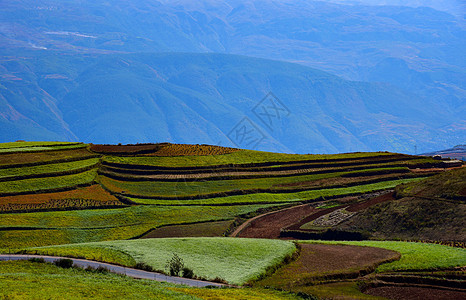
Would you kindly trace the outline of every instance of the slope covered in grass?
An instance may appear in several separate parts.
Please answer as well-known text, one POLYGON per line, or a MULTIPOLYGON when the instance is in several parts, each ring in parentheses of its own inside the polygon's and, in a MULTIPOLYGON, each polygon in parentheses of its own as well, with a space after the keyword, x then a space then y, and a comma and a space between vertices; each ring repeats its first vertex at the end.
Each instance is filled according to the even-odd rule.
POLYGON ((55 246, 37 249, 32 249, 41 253, 46 252, 53 255, 63 255, 82 256, 97 259, 102 251, 104 257, 108 256, 108 251, 117 251, 118 255, 111 257, 119 263, 127 265, 130 260, 127 256, 138 262, 146 263, 155 269, 168 271, 165 266, 175 253, 182 258, 186 266, 193 269, 195 275, 211 279, 219 277, 233 284, 242 284, 250 280, 258 278, 265 273, 267 269, 280 264, 286 256, 291 256, 296 249, 294 244, 288 241, 255 239, 223 238, 165 238, 161 239, 150 239, 123 241, 117 241, 72 245, 55 246), (121 257, 121 252, 127 255, 121 257))
POLYGON ((177 285, 147 280, 137 280, 129 277, 108 273, 100 274, 78 269, 63 269, 50 264, 33 263, 25 261, 10 261, 8 262, 0 262, 0 298, 5 299, 108 299, 138 299, 183 300, 206 299, 238 300, 242 299, 259 300, 266 299, 277 300, 281 299, 285 300, 300 299, 296 296, 288 293, 262 289, 243 288, 213 289, 190 288, 177 285))

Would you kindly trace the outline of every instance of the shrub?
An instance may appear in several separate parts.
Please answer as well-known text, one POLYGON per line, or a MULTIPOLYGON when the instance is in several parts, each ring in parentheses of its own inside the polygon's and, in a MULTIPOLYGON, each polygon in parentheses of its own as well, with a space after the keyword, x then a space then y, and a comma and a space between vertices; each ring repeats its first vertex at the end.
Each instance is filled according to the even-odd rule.
POLYGON ((179 276, 180 271, 184 268, 184 263, 182 259, 176 254, 174 253, 172 258, 168 261, 167 262, 166 268, 168 268, 171 276, 179 276))
POLYGON ((69 268, 73 267, 73 260, 69 259, 59 259, 55 261, 54 260, 54 264, 59 267, 64 268, 69 268))
POLYGON ((192 278, 194 277, 194 273, 193 270, 187 267, 183 267, 182 272, 182 277, 187 278, 192 278))
POLYGON ((147 264, 142 262, 138 262, 134 267, 134 268, 150 272, 152 272, 155 270, 151 267, 153 266, 147 265, 147 264))
POLYGON ((30 262, 41 263, 45 263, 45 262, 44 258, 30 258, 29 260, 30 262))

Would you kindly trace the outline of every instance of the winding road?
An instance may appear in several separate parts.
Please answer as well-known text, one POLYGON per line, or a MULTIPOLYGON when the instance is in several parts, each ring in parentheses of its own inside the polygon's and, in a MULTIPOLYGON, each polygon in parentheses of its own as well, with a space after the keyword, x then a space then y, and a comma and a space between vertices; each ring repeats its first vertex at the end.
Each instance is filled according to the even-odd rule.
POLYGON ((76 266, 83 268, 90 267, 94 268, 103 267, 113 273, 122 274, 133 278, 153 280, 167 282, 175 284, 181 284, 196 287, 205 287, 207 286, 224 287, 229 285, 219 283, 185 278, 165 275, 160 273, 151 272, 105 263, 87 260, 64 257, 51 256, 33 255, 0 254, 0 261, 15 260, 28 260, 32 258, 42 258, 47 262, 53 262, 60 259, 71 259, 76 266))

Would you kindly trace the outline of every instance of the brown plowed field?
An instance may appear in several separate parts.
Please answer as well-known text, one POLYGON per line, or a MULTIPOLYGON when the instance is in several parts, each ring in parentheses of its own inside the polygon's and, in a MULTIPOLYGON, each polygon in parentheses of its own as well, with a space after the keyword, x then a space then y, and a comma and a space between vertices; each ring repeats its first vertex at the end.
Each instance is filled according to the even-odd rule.
POLYGON ((91 185, 93 186, 84 187, 68 191, 53 193, 34 194, 0 197, 0 211, 6 212, 11 211, 38 210, 49 209, 61 209, 69 207, 78 208, 123 205, 117 198, 107 192, 99 185, 91 185))
MULTIPOLYGON (((102 173, 116 176, 130 180, 138 180, 142 179, 153 180, 174 180, 183 179, 190 180, 194 179, 225 178, 233 177, 244 178, 267 177, 293 176, 311 174, 331 173, 340 172, 346 172, 362 168, 368 168, 371 166, 358 166, 360 167, 340 168, 309 168, 285 170, 250 171, 243 170, 241 171, 235 171, 219 172, 215 170, 211 170, 211 172, 189 173, 171 173, 155 174, 148 172, 148 174, 131 174, 131 172, 126 173, 123 169, 118 169, 106 167, 102 169, 102 173)), ((347 180, 351 180, 352 178, 366 175, 365 177, 380 177, 394 175, 394 174, 402 176, 408 172, 394 170, 393 171, 369 176, 365 174, 361 174, 353 177, 343 177, 347 180)), ((319 183, 316 181, 310 181, 301 183, 281 185, 279 186, 294 187, 305 187, 319 183)))
POLYGON ((226 147, 206 145, 171 144, 167 143, 163 143, 159 144, 147 144, 125 145, 91 145, 90 149, 95 152, 103 154, 124 155, 135 155, 158 156, 181 156, 204 155, 218 155, 230 153, 241 150, 239 149, 226 147))
POLYGON ((78 149, 51 151, 24 153, 6 154, 0 155, 0 167, 4 168, 9 167, 17 167, 29 165, 41 165, 50 163, 59 161, 57 162, 72 160, 76 160, 94 157, 97 155, 92 153, 85 148, 80 148, 78 149))
MULTIPOLYGON (((280 238, 280 229, 287 227, 290 229, 298 230, 303 225, 319 217, 332 212, 345 206, 323 209, 317 209, 308 204, 304 204, 275 212, 273 212, 258 216, 246 222, 235 230, 235 231, 231 236, 254 238, 280 238)), ((382 202, 394 200, 393 196, 393 192, 389 192, 362 202, 351 204, 347 206, 347 210, 353 212, 365 209, 368 207, 382 202)), ((347 197, 338 199, 339 202, 343 203, 347 201, 354 201, 357 197, 347 197)))
POLYGON ((459 300, 466 299, 466 292, 462 291, 458 291, 445 289, 441 289, 420 287, 400 286, 385 286, 381 287, 370 288, 363 293, 374 296, 384 297, 388 299, 395 300, 459 300))
POLYGON ((202 223, 190 224, 171 225, 160 227, 153 230, 142 236, 141 239, 150 238, 160 238, 183 237, 218 237, 223 235, 223 233, 227 231, 234 221, 235 220, 229 220, 225 221, 205 222, 202 223))
POLYGON ((367 208, 373 205, 384 202, 389 201, 395 200, 394 196, 394 192, 389 192, 373 198, 367 201, 360 203, 356 203, 349 206, 348 206, 346 210, 350 212, 355 212, 366 209, 367 208))
MULTIPOLYGON (((352 204, 346 206, 346 210, 350 212, 356 212, 367 208, 378 203, 382 203, 382 202, 394 200, 393 193, 394 192, 390 192, 370 199, 368 200, 352 204)), ((344 205, 337 207, 319 210, 312 214, 307 216, 299 221, 292 225, 287 228, 289 230, 306 230, 300 227, 305 224, 310 222, 320 217, 330 213, 338 209, 345 207, 344 205)))
POLYGON ((381 262, 391 261, 399 258, 400 254, 390 250, 378 248, 343 245, 303 244, 301 244, 301 253, 297 260, 279 269, 272 275, 258 282, 257 285, 264 286, 269 286, 287 289, 295 286, 306 285, 312 282, 330 279, 357 278, 361 274, 366 274, 373 271, 381 262))
POLYGON ((243 227, 239 227, 231 236, 254 238, 271 238, 269 239, 279 238, 280 234, 280 228, 291 225, 306 216, 316 211, 317 210, 308 204, 302 205, 293 207, 259 216, 248 221, 243 227))

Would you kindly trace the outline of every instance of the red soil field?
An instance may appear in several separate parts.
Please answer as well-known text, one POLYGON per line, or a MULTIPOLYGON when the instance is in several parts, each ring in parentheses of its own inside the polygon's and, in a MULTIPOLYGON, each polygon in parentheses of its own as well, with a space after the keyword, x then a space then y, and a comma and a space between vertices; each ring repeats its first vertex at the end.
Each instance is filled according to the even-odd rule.
POLYGON ((444 289, 429 288, 423 287, 399 286, 384 286, 380 287, 371 288, 367 289, 364 293, 370 295, 376 296, 383 297, 394 300, 415 300, 419 299, 426 300, 457 300, 466 299, 466 291, 459 291, 444 289))
POLYGON ((289 288, 302 285, 306 285, 315 281, 325 280, 325 278, 331 278, 338 279, 352 277, 356 278, 361 274, 368 273, 381 263, 398 259, 401 255, 394 251, 379 248, 342 245, 302 244, 301 245, 301 253, 297 260, 292 262, 276 271, 273 275, 256 283, 261 286, 271 286, 281 288, 289 288))
POLYGON ((185 224, 165 226, 157 228, 142 236, 141 239, 150 238, 159 238, 182 237, 216 237, 221 236, 230 227, 234 220, 229 220, 225 221, 206 222, 193 224, 185 224))
POLYGON ((0 197, 0 211, 27 210, 33 209, 56 208, 98 206, 105 206, 124 205, 116 198, 107 192, 99 185, 91 185, 93 186, 84 187, 73 190, 61 192, 53 193, 34 194, 14 196, 0 197))
POLYGON ((356 203, 349 206, 348 206, 346 210, 352 212, 363 210, 373 205, 384 202, 389 201, 395 200, 394 196, 394 192, 389 192, 373 198, 367 201, 360 203, 356 203))
POLYGON ((162 143, 160 144, 147 144, 125 145, 91 145, 90 149, 95 152, 103 154, 126 155, 164 156, 180 156, 203 155, 218 155, 230 153, 241 150, 239 149, 226 147, 206 145, 171 144, 167 143, 162 143))
POLYGON ((73 160, 95 157, 96 155, 90 152, 85 148, 80 148, 78 149, 52 151, 36 152, 26 153, 4 154, 0 155, 0 166, 11 165, 16 166, 20 166, 26 164, 32 164, 36 163, 43 164, 50 163, 59 160, 73 160))
POLYGON ((268 238, 270 239, 279 238, 281 228, 291 225, 306 216, 316 211, 316 209, 308 204, 306 204, 282 210, 261 215, 254 218, 245 223, 241 226, 237 228, 231 236, 254 238, 268 238))

